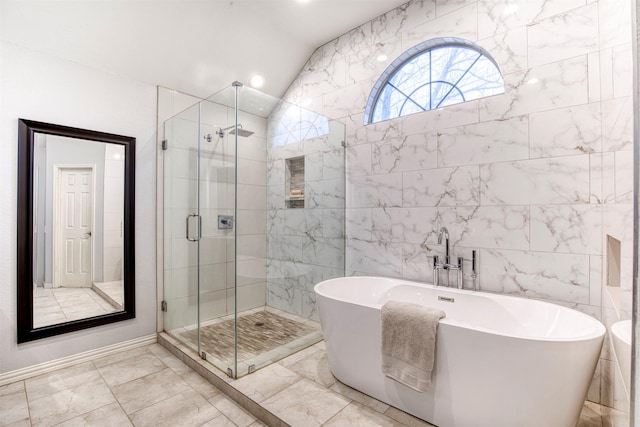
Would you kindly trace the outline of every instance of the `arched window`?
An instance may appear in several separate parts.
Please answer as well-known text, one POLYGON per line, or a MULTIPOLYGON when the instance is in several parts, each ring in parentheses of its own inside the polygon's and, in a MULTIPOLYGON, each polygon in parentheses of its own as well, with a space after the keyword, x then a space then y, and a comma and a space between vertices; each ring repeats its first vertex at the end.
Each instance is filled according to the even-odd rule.
POLYGON ((365 124, 376 122, 497 94, 505 92, 502 76, 496 63, 486 50, 467 40, 456 38, 439 38, 422 42, 400 55, 383 73, 374 86, 368 99, 365 114, 365 124))

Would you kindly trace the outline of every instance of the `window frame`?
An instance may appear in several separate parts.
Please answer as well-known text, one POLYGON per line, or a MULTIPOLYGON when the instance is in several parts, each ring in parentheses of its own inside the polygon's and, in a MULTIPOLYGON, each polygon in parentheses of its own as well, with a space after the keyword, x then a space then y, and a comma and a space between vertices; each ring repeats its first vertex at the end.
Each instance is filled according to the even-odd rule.
MULTIPOLYGON (((468 40, 454 37, 442 37, 424 41, 412 47, 404 52, 393 61, 384 71, 380 76, 374 85, 367 100, 364 116, 364 124, 367 125, 416 113, 402 114, 396 117, 390 117, 376 121, 373 120, 373 116, 380 97, 389 82, 404 66, 415 58, 435 49, 452 47, 450 48, 460 47, 470 49, 475 51, 487 58, 495 67, 502 78, 503 76, 502 72, 498 64, 488 51, 475 43, 468 40)), ((420 83, 419 87, 432 84, 435 82, 431 80, 420 83)), ((464 93, 461 93, 463 101, 452 105, 467 102, 464 93)), ((407 97, 401 109, 402 110, 407 102, 412 102, 411 98, 407 97)), ((452 85, 453 89, 457 87, 450 82, 444 82, 452 85)), ((503 94, 504 92, 504 79, 503 81, 503 94)), ((424 110, 429 111, 434 108, 424 110)))

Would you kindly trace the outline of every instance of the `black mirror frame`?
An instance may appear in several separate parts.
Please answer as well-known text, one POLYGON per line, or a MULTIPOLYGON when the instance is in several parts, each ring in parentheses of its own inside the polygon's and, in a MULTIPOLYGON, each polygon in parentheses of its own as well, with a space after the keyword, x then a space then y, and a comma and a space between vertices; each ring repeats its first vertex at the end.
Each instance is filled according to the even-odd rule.
POLYGON ((22 119, 19 119, 18 128, 17 197, 17 342, 21 343, 129 319, 135 318, 135 261, 134 256, 135 242, 134 238, 135 194, 135 138, 124 136, 22 119), (33 189, 34 133, 39 133, 123 145, 125 154, 123 240, 124 247, 123 265, 124 307, 123 311, 73 321, 34 328, 33 315, 33 189))

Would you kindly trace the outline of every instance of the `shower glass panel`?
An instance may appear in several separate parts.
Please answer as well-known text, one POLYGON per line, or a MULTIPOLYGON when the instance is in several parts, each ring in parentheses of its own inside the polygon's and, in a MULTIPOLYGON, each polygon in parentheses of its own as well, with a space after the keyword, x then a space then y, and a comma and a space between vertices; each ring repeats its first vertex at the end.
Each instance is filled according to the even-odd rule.
POLYGON ((164 152, 165 200, 165 233, 165 293, 168 304, 164 325, 166 331, 189 345, 208 361, 232 377, 241 377, 321 340, 313 287, 318 281, 344 275, 344 208, 345 180, 344 125, 305 109, 246 87, 234 84, 165 122, 165 133, 169 148, 164 152), (183 208, 178 213, 171 203, 172 191, 178 191, 181 198, 187 193, 184 185, 176 190, 175 180, 184 180, 185 174, 193 188, 188 193, 197 199, 197 216, 189 217, 191 210, 183 208), (187 162, 178 158, 171 140, 179 135, 175 130, 189 122, 187 135, 194 147, 187 162), (182 216, 182 221, 202 222, 197 241, 190 241, 185 234, 185 224, 176 220, 182 216), (175 272, 176 254, 191 274, 175 272), (167 240, 183 239, 172 243, 181 253, 169 252, 167 240), (169 299, 187 298, 186 302, 175 303, 169 299), (178 171, 178 161, 187 171, 178 171))

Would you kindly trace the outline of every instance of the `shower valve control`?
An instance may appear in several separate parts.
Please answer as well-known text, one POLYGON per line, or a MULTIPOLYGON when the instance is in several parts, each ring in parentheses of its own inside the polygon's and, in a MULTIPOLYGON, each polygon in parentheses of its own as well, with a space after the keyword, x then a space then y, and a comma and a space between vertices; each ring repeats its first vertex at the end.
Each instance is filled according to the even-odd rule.
POLYGON ((234 220, 233 216, 227 215, 218 215, 218 229, 232 229, 234 220))

